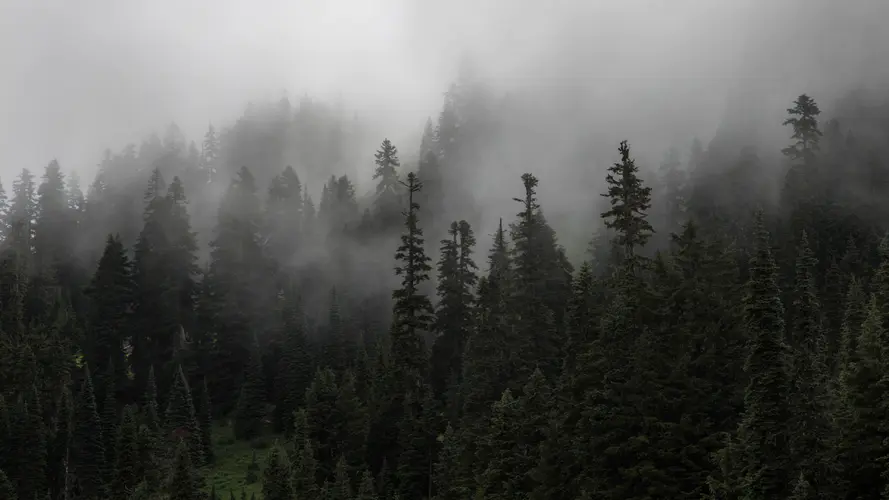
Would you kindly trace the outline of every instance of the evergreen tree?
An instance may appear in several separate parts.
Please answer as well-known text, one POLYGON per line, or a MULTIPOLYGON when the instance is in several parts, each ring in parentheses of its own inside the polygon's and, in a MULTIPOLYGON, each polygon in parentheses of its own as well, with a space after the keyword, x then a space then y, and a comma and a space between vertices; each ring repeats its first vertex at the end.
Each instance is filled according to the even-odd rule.
POLYGON ((337 410, 337 399, 339 394, 335 375, 331 369, 319 369, 316 373, 313 381, 306 393, 305 400, 306 400, 307 434, 313 443, 315 455, 318 459, 318 467, 320 476, 326 480, 331 477, 336 458, 338 457, 336 440, 338 427, 338 423, 344 420, 337 410))
POLYGON ((196 472, 191 463, 189 448, 185 442, 181 441, 178 446, 176 452, 169 484, 168 488, 170 500, 204 500, 204 494, 200 491, 195 477, 196 472))
POLYGON ((818 127, 817 117, 821 113, 814 100, 806 94, 801 94, 794 103, 794 107, 786 110, 791 116, 784 121, 784 125, 790 125, 793 129, 792 138, 796 140, 794 144, 781 151, 792 160, 803 160, 806 164, 812 160, 812 156, 819 148, 819 144, 822 134, 818 127))
POLYGON ((91 497, 102 498, 105 494, 105 474, 107 470, 103 437, 101 423, 97 410, 94 391, 89 369, 85 368, 81 389, 75 404, 74 421, 74 426, 71 446, 69 450, 69 471, 76 479, 81 491, 81 495, 87 498, 91 497))
POLYGON ((306 390, 311 382, 312 374, 312 366, 305 333, 305 319, 300 300, 291 289, 285 296, 285 306, 283 322, 284 328, 284 338, 277 376, 278 399, 275 409, 275 423, 277 430, 290 434, 294 426, 293 413, 304 404, 306 390))
POLYGON ((738 471, 737 476, 738 485, 748 498, 779 498, 790 493, 791 480, 789 473, 792 469, 787 426, 789 411, 786 395, 790 387, 788 368, 788 349, 784 339, 784 311, 776 278, 776 267, 770 249, 769 237, 760 211, 757 216, 755 252, 750 262, 750 278, 745 299, 745 315, 750 344, 746 365, 749 381, 744 398, 744 413, 737 432, 738 471))
POLYGON ((651 187, 645 187, 638 175, 638 168, 635 164, 635 160, 630 157, 630 151, 627 141, 622 141, 619 148, 621 162, 610 167, 606 180, 609 189, 603 196, 608 197, 611 209, 601 214, 607 228, 617 232, 616 243, 622 250, 623 256, 631 270, 635 267, 636 251, 646 243, 654 231, 647 219, 647 211, 651 205, 651 187))
POLYGON ((352 491, 346 461, 343 457, 340 457, 336 464, 333 482, 329 484, 326 494, 323 498, 331 500, 352 500, 352 491))
POLYGON ((378 498, 375 491, 373 477, 369 470, 365 469, 362 474, 355 500, 377 500, 378 498))
POLYGON ((880 495, 886 482, 882 477, 881 459, 887 455, 886 444, 886 409, 885 398, 886 380, 884 360, 884 332, 877 297, 872 295, 865 319, 855 346, 855 361, 841 368, 839 403, 843 406, 841 414, 849 416, 840 420, 842 424, 840 438, 836 448, 842 469, 847 498, 875 498, 880 495))
POLYGON ((375 154, 375 168, 373 179, 378 181, 376 188, 376 198, 374 203, 378 219, 382 228, 387 229, 396 226, 402 202, 402 194, 397 171, 400 166, 397 149, 388 139, 384 139, 379 149, 375 154))
MULTIPOLYGON (((56 498, 66 493, 67 468, 69 463, 69 456, 74 423, 74 409, 71 392, 66 386, 61 392, 57 408, 55 430, 52 439, 48 460, 49 467, 48 473, 50 484, 51 495, 56 498)), ((2 402, 0 402, 0 422, 4 420, 2 402)), ((8 451, 0 447, 0 455, 8 451)), ((4 440, 6 436, 0 436, 0 443, 4 440)), ((0 423, 0 430, 4 425, 0 423)))
POLYGON ((278 446, 274 446, 269 453, 266 466, 263 472, 262 490, 263 500, 292 500, 293 496, 288 460, 285 453, 278 446))
POLYGON ((447 388, 446 385, 453 380, 458 382, 463 373, 461 363, 466 340, 469 336, 471 313, 474 303, 473 291, 478 281, 475 272, 477 268, 471 254, 476 241, 467 221, 454 221, 449 230, 449 238, 441 241, 441 256, 438 263, 438 281, 437 290, 439 302, 436 312, 435 325, 437 336, 432 348, 430 363, 433 388, 437 397, 441 398, 447 388))
POLYGON ((236 439, 250 439, 258 435, 261 429, 263 418, 265 414, 265 407, 264 384, 262 380, 262 372, 261 361, 258 346, 254 346, 252 354, 244 372, 244 381, 242 385, 235 410, 234 431, 236 439))
POLYGON ((396 268, 396 274, 402 277, 402 286, 393 292, 394 306, 394 323, 392 331, 392 362, 401 380, 424 373, 424 349, 421 334, 429 329, 432 319, 432 307, 428 297, 421 292, 421 285, 429 279, 430 264, 424 250, 423 233, 417 217, 419 206, 414 200, 414 195, 422 190, 422 184, 413 173, 409 173, 405 185, 408 191, 409 206, 405 216, 405 230, 401 237, 401 242, 394 256, 399 263, 396 268))
POLYGON ((18 498, 14 487, 9 480, 7 476, 4 471, 0 470, 0 498, 11 500, 15 500, 18 498))
POLYGON ((220 149, 219 141, 216 134, 215 128, 210 124, 202 142, 202 148, 200 162, 200 168, 207 184, 211 183, 215 180, 217 172, 220 149))
POLYGON ((305 499, 317 498, 319 488, 318 488, 316 476, 317 472, 317 462, 315 458, 313 446, 310 439, 306 439, 300 447, 293 461, 293 493, 296 499, 307 498, 305 499))
POLYGON ((420 391, 407 393, 404 400, 404 413, 399 425, 399 454, 396 473, 399 494, 404 498, 431 498, 434 464, 439 449, 440 413, 437 402, 433 397, 430 387, 422 387, 420 391))
POLYGON ((196 417, 201 436, 201 442, 203 446, 203 457, 207 463, 213 463, 215 458, 214 453, 212 435, 212 408, 206 378, 202 378, 199 393, 195 399, 196 402, 195 407, 196 417))
POLYGON ((556 376, 560 367, 566 338, 562 323, 565 305, 570 295, 571 268, 561 247, 557 245, 554 233, 544 218, 536 198, 537 178, 530 174, 523 174, 524 197, 513 199, 523 206, 516 223, 511 226, 511 238, 513 242, 515 291, 512 301, 517 323, 517 333, 510 348, 516 355, 514 381, 526 380, 535 367, 540 367, 546 375, 556 376))
POLYGON ((260 216, 254 177, 247 168, 241 168, 229 187, 219 209, 215 237, 211 244, 210 265, 205 277, 202 300, 208 313, 203 329, 216 337, 211 384, 213 399, 221 413, 226 413, 237 404, 232 395, 237 393, 238 384, 248 379, 246 371, 251 361, 251 343, 254 336, 261 337, 268 331, 268 323, 273 317, 270 307, 275 303, 271 296, 274 281, 267 279, 261 245, 259 240, 260 216))
POLYGON ((142 403, 142 408, 143 418, 150 429, 154 431, 159 429, 161 424, 157 393, 157 387, 155 382, 154 369, 152 364, 149 368, 145 392, 142 403))
POLYGON ((168 439, 184 441, 190 454, 190 464, 204 464, 203 446, 200 427, 198 424, 191 391, 184 373, 180 367, 168 398, 168 403, 164 417, 164 425, 168 439))
POLYGON ((141 479, 142 467, 139 452, 139 431, 135 414, 132 407, 127 406, 123 412, 123 417, 116 436, 116 453, 115 475, 111 485, 111 492, 114 498, 124 498, 134 489, 141 479))
POLYGON ((469 486, 472 482, 465 480, 466 471, 461 468, 461 440, 452 427, 448 425, 442 437, 442 447, 434 468, 433 482, 436 494, 435 498, 441 500, 457 500, 468 498, 471 490, 469 486))
POLYGON ((84 359, 102 376, 100 388, 103 395, 107 391, 106 387, 114 387, 120 390, 126 388, 126 362, 123 349, 129 319, 127 314, 132 298, 132 284, 130 272, 130 264, 124 248, 119 238, 108 235, 104 251, 86 294, 90 300, 89 323, 87 345, 84 359), (111 379, 105 376, 113 373, 111 379), (113 365, 113 371, 108 370, 113 365))
POLYGON ((790 440, 793 462, 806 482, 817 491, 826 491, 833 482, 828 470, 828 453, 833 431, 828 420, 828 366, 824 330, 821 320, 821 313, 816 291, 815 273, 817 263, 808 244, 808 237, 803 233, 798 251, 792 322, 788 337, 794 349, 792 362, 791 410, 793 414, 789 419, 790 440))

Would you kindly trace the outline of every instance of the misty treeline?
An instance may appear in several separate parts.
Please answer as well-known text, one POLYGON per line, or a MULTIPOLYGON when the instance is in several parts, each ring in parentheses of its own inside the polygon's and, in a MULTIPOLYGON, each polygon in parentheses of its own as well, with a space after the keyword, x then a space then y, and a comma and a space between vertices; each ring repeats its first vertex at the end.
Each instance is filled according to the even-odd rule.
POLYGON ((584 203, 591 242, 586 260, 572 264, 545 216, 536 192, 546 173, 515 178, 514 214, 505 214, 494 234, 477 244, 479 216, 466 180, 498 128, 483 89, 466 84, 452 86, 437 122, 428 124, 414 162, 402 164, 397 147, 384 139, 371 158, 348 158, 361 133, 357 124, 312 101, 255 106, 229 130, 209 129, 200 144, 188 145, 177 129, 106 157, 86 193, 52 161, 40 181, 24 170, 0 201, 0 333, 0 499, 168 499, 247 498, 243 490, 218 491, 214 471, 224 433, 251 445, 270 435, 278 438, 242 471, 266 500, 686 498, 741 499, 884 498, 889 492, 889 238, 884 238, 889 214, 889 110, 851 98, 837 106, 836 118, 824 120, 815 101, 803 94, 787 109, 785 148, 772 155, 718 134, 707 147, 695 139, 686 155, 671 150, 656 168, 636 166, 629 142, 617 144, 617 158, 584 203), (343 170, 373 160, 374 188, 361 196, 343 170), (324 182, 316 202, 304 179, 324 182))

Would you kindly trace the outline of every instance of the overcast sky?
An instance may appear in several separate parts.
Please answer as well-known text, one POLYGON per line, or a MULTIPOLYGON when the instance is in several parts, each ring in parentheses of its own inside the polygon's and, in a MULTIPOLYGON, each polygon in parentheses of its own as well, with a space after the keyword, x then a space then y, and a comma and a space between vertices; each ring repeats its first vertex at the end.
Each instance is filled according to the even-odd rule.
POLYGON ((472 53, 482 71, 502 89, 523 90, 540 97, 542 107, 557 107, 560 92, 586 95, 591 121, 612 122, 613 133, 640 139, 662 128, 668 117, 675 124, 667 136, 711 133, 721 114, 726 92, 743 87, 759 88, 783 102, 803 91, 819 98, 857 84, 880 85, 889 70, 885 22, 889 17, 889 0, 611 0, 264 0, 242 1, 218 0, 0 0, 0 176, 8 187, 10 173, 26 167, 39 172, 50 159, 57 157, 64 167, 91 175, 105 147, 119 148, 174 120, 194 139, 210 121, 223 125, 235 119, 249 99, 308 93, 325 99, 340 96, 349 108, 377 118, 394 138, 418 132, 428 115, 436 114, 460 54, 472 53))

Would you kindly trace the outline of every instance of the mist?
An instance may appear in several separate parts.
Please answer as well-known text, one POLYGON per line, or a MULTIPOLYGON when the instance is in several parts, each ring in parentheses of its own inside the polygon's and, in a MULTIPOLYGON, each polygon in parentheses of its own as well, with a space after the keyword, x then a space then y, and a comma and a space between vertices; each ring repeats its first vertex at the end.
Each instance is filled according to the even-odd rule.
MULTIPOLYGON (((780 143, 783 110, 798 93, 807 92, 826 104, 856 88, 885 89, 889 70, 886 35, 879 22, 889 14, 889 6, 877 0, 840 4, 828 1, 744 2, 572 1, 417 2, 405 0, 264 2, 163 1, 137 4, 92 0, 74 3, 4 2, 0 7, 0 55, 5 72, 0 94, 0 177, 6 182, 23 167, 38 172, 54 157, 66 171, 78 171, 88 183, 105 149, 138 142, 174 122, 198 144, 209 123, 227 127, 244 111, 247 102, 307 96, 334 104, 371 124, 372 145, 388 136, 407 158, 414 158, 425 120, 439 114, 444 93, 466 59, 497 99, 507 95, 519 112, 521 132, 502 135, 473 181, 487 233, 499 216, 511 217, 510 203, 522 171, 533 171, 541 177, 541 197, 547 214, 566 213, 578 198, 594 198, 603 169, 615 158, 617 141, 628 138, 640 165, 654 166, 670 146, 685 151, 694 137, 707 142, 719 128, 743 122, 763 139, 780 143)), ((367 162, 348 166, 360 193, 369 189, 373 148, 355 154, 367 162)))

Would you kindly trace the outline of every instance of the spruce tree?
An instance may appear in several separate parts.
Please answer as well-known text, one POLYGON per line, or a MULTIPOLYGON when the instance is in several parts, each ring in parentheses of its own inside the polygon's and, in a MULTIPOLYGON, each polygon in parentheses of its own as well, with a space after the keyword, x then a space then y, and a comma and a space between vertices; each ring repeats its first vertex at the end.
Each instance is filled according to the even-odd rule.
POLYGON ((306 402, 307 432, 308 438, 312 440, 315 455, 318 459, 319 476, 326 479, 331 478, 336 459, 339 455, 336 442, 337 432, 344 416, 339 414, 337 410, 337 401, 339 393, 334 372, 329 369, 319 369, 316 373, 313 381, 306 393, 306 402))
POLYGON ((409 204, 405 217, 405 229, 401 237, 401 241, 394 258, 399 262, 395 269, 397 275, 402 277, 401 287, 393 291, 394 307, 394 323, 392 331, 392 363, 401 380, 406 381, 406 377, 416 377, 424 372, 425 351, 421 334, 429 329, 432 321, 432 306, 427 296, 422 293, 421 287, 429 278, 430 264, 424 250, 423 232, 419 225, 418 216, 419 206, 414 197, 422 188, 422 184, 412 172, 407 176, 407 183, 403 183, 408 191, 409 204))
POLYGON ((324 498, 331 500, 352 500, 352 492, 346 460, 341 456, 337 461, 334 472, 334 479, 327 489, 327 494, 324 498))
POLYGON ((108 385, 121 390, 126 388, 126 366, 123 349, 128 319, 127 311, 132 300, 132 284, 130 272, 130 264, 124 248, 119 238, 108 235, 104 251, 86 294, 90 300, 88 337, 85 358, 95 372, 102 377, 98 386, 100 393, 105 394, 108 385), (108 380, 109 362, 114 366, 113 377, 108 380))
POLYGON ((141 480, 142 464, 139 452, 139 430, 134 410, 129 406, 124 408, 122 421, 117 430, 116 441, 116 453, 115 475, 111 485, 111 492, 114 498, 124 498, 141 480))
POLYGON ((472 482, 467 480, 461 461, 462 449, 460 437, 449 423, 442 437, 442 447, 435 463, 433 481, 437 500, 461 500, 470 496, 472 482))
POLYGON ((829 442, 832 438, 833 431, 828 420, 828 369, 826 341, 816 289, 815 275, 817 263, 808 244, 808 237, 803 233, 797 253, 796 274, 792 320, 789 337, 793 349, 790 398, 792 415, 788 423, 790 430, 790 445, 794 466, 817 491, 824 491, 834 482, 828 470, 828 460, 829 442))
POLYGON ((610 167, 606 179, 608 189, 604 196, 609 198, 610 209, 602 214, 606 227, 617 232, 616 243, 622 250, 622 258, 626 260, 631 272, 636 266, 636 251, 646 243, 654 231, 647 219, 647 211, 651 206, 651 187, 645 187, 642 180, 638 175, 638 168, 635 164, 635 160, 630 157, 630 149, 627 141, 621 141, 619 149, 622 161, 610 167))
POLYGON ((266 466, 263 472, 262 489, 263 500, 293 500, 293 495, 288 460, 286 454, 276 445, 270 451, 267 460, 266 466))
POLYGON ((203 455, 206 463, 213 463, 215 458, 212 436, 212 406, 210 400, 209 390, 207 385, 206 378, 202 378, 199 393, 196 398, 195 403, 195 407, 196 417, 201 436, 201 442, 203 446, 203 455))
POLYGON ((376 188, 376 196, 374 203, 377 217, 381 228, 388 230, 396 226, 402 202, 402 191, 398 176, 397 170, 400 166, 397 149, 388 139, 384 139, 379 149, 375 154, 375 168, 373 179, 378 181, 376 188))
POLYGON ((18 498, 14 487, 7 476, 2 469, 0 471, 0 498, 11 500, 15 500, 18 498))
POLYGON ((317 498, 319 488, 317 484, 317 462, 315 458, 314 450, 311 439, 306 439, 299 448, 293 460, 293 494, 298 499, 307 498, 305 499, 317 498))
POLYGON ((265 412, 265 401, 261 362, 258 346, 254 345, 252 353, 244 372, 244 381, 241 387, 235 410, 234 425, 234 434, 237 439, 251 439, 260 433, 265 412))
POLYGON ((784 311, 776 278, 776 267, 770 248, 769 234, 764 226, 763 215, 759 211, 756 221, 756 247, 750 262, 750 276, 744 301, 746 325, 750 341, 746 365, 749 380, 744 398, 744 413, 737 432, 737 446, 739 461, 736 479, 738 486, 750 499, 763 499, 780 498, 790 493, 792 463, 790 454, 788 430, 789 406, 786 395, 790 387, 788 368, 788 348, 784 340, 784 311))
POLYGON ((191 464, 204 464, 204 448, 201 437, 201 432, 197 419, 191 391, 183 370, 179 367, 176 378, 170 392, 164 418, 164 426, 168 439, 183 440, 188 447, 191 464))
MULTIPOLYGON (((74 405, 73 398, 68 387, 64 387, 60 395, 56 415, 56 426, 49 453, 49 466, 48 471, 51 493, 54 499, 65 493, 67 476, 66 469, 68 465, 74 422, 74 405)), ((0 422, 3 418, 3 411, 0 407, 0 422)), ((0 448, 0 455, 8 451, 0 448)), ((1 443, 6 436, 0 436, 1 443)), ((4 424, 0 423, 0 429, 4 424)))
POLYGON ((378 500, 375 490, 373 477, 369 470, 365 469, 362 474, 357 492, 355 496, 355 500, 378 500))
POLYGON ((196 472, 192 465, 189 449, 188 445, 182 440, 177 447, 173 464, 172 471, 168 486, 168 490, 169 500, 204 500, 204 494, 200 491, 195 477, 196 472))
POLYGON ((478 280, 475 272, 477 267, 471 256, 476 242, 469 223, 465 221, 451 223, 448 233, 449 238, 441 241, 440 257, 437 268, 438 272, 438 280, 437 291, 439 298, 435 321, 436 337, 430 358, 432 383, 436 396, 441 398, 448 388, 447 384, 454 380, 459 384, 462 373, 462 365, 463 353, 471 325, 471 314, 475 299, 473 293, 478 280))
POLYGON ((887 483, 882 477, 881 459, 887 455, 886 442, 887 433, 885 424, 886 418, 886 373, 884 357, 884 331, 878 300, 872 295, 860 334, 856 342, 855 361, 842 368, 840 372, 840 385, 839 404, 843 405, 841 434, 836 449, 842 469, 847 498, 877 498, 887 483))
POLYGON ((278 399, 276 403, 274 418, 276 429, 289 435, 292 431, 294 426, 293 413, 303 405, 306 391, 312 379, 312 371, 311 360, 306 337, 306 325, 301 302, 291 287, 285 293, 285 306, 283 315, 284 337, 277 375, 276 387, 278 388, 278 399))
POLYGON ((144 423, 148 426, 150 430, 155 431, 159 430, 161 425, 160 412, 159 413, 157 386, 155 380, 153 365, 149 367, 145 393, 143 397, 141 410, 144 423))
POLYGON ((75 405, 74 420, 74 426, 71 446, 69 452, 69 471, 76 479, 81 489, 81 496, 102 498, 106 494, 105 485, 107 468, 101 423, 97 410, 91 376, 88 368, 84 368, 83 382, 75 405))

